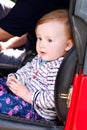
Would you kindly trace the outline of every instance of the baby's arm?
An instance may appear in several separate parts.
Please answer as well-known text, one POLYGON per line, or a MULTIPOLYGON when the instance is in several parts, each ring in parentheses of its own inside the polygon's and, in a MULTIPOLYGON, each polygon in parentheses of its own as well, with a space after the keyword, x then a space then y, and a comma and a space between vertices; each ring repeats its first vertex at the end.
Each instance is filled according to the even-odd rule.
MULTIPOLYGON (((25 65, 19 69, 18 69, 16 73, 10 73, 8 76, 14 75, 20 82, 21 80, 21 82, 24 86, 26 83, 26 79, 30 78, 31 72, 32 68, 33 70, 33 65, 36 65, 37 64, 37 60, 35 60, 35 57, 31 62, 27 62, 26 65, 25 65)), ((36 56, 36 58, 37 58, 37 57, 36 56)))
POLYGON ((8 74, 8 78, 12 76, 13 76, 20 81, 21 81, 21 82, 24 86, 26 82, 26 78, 28 78, 30 74, 30 67, 31 65, 30 64, 32 63, 28 62, 27 64, 19 69, 14 73, 12 73, 8 74))
POLYGON ((26 86, 25 86, 17 79, 13 76, 9 76, 6 83, 10 90, 16 95, 20 97, 24 100, 29 103, 32 103, 31 96, 32 98, 32 92, 29 91, 26 86))

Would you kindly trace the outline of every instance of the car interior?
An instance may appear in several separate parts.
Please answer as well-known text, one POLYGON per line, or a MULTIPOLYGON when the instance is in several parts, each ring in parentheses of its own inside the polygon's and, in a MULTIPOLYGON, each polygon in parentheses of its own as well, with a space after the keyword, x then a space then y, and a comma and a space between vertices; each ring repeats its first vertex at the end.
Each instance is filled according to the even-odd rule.
MULTIPOLYGON (((55 107, 57 112, 57 116, 58 118, 54 121, 44 121, 32 120, 16 117, 10 117, 7 115, 0 114, 0 130, 87 130, 86 120, 87 114, 87 105, 86 101, 87 95, 87 44, 87 6, 87 0, 70 0, 69 15, 74 41, 74 46, 68 53, 65 57, 62 63, 56 78, 55 89, 54 93, 55 97, 55 107), (71 100, 70 107, 67 106, 67 102, 70 100, 69 97, 69 91, 71 87, 71 85, 73 86, 73 90, 71 100)), ((6 65, 2 64, 0 66, 0 77, 5 76, 10 72, 13 72, 17 70, 19 68, 18 67, 10 65, 6 65)), ((30 59, 36 54, 32 53, 29 56, 30 59)))

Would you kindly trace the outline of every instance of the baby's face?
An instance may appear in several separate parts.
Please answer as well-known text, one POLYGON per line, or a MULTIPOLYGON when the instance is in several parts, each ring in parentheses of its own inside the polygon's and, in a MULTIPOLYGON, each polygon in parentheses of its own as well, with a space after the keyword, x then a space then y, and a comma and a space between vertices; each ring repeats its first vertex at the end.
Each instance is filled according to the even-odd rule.
POLYGON ((60 57, 65 55, 66 51, 67 41, 68 39, 66 35, 65 29, 65 25, 60 22, 55 21, 55 23, 53 20, 52 22, 44 23, 38 26, 37 27, 36 32, 37 40, 36 49, 41 58, 46 61, 50 61, 58 59, 60 57))

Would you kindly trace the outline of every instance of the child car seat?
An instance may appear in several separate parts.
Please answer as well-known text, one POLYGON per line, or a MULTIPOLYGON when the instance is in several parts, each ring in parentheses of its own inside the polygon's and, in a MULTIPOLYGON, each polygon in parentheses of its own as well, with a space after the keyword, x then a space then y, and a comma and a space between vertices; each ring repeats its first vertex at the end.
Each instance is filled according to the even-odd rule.
MULTIPOLYGON (((10 130, 37 130, 35 129, 40 130, 38 129, 43 130, 62 130, 64 129, 63 120, 60 119, 61 117, 61 111, 59 111, 60 109, 58 106, 58 110, 57 110, 57 106, 56 109, 58 112, 59 114, 60 112, 60 115, 58 115, 58 119, 57 119, 54 121, 47 121, 29 120, 21 118, 15 117, 10 117, 6 115, 0 114, 0 130, 7 130, 7 127, 10 130)), ((57 76, 55 88, 55 106, 60 103, 61 105, 61 101, 57 99, 59 98, 58 95, 58 90, 60 91, 60 89, 56 90, 58 89, 56 88, 60 88, 61 84, 62 85, 68 90, 69 87, 71 83, 73 78, 73 74, 75 69, 76 63, 76 57, 75 48, 72 48, 66 56, 63 61, 61 65, 61 67, 57 76), (64 71, 66 70, 67 76, 63 76, 63 74, 61 78, 61 73, 63 72, 64 73, 63 71, 64 71), (70 68, 66 69, 67 66, 68 65, 71 63, 73 65, 70 65, 70 68), (70 81, 68 82, 66 84, 66 81, 70 81), (64 86, 68 86, 68 88, 66 87, 64 86), (63 79, 60 81, 58 80, 63 79), (63 70, 62 72, 62 70, 63 68, 63 70), (68 73, 67 71, 68 70, 68 73), (57 84, 58 83, 60 84, 57 84)), ((66 103, 65 105, 64 103, 65 107, 63 108, 66 108, 66 103)), ((64 90, 63 88, 64 92, 66 89, 64 90)), ((64 111, 66 111, 65 109, 64 111)), ((61 107, 62 109, 62 106, 61 107)))
POLYGON ((63 122, 65 122, 67 114, 68 109, 67 104, 68 97, 69 91, 69 90, 71 87, 73 79, 75 72, 75 71, 77 60, 76 51, 74 46, 68 53, 65 58, 64 57, 63 63, 62 63, 57 76, 55 86, 55 93, 54 91, 55 98, 55 102, 57 114, 59 119, 63 122))

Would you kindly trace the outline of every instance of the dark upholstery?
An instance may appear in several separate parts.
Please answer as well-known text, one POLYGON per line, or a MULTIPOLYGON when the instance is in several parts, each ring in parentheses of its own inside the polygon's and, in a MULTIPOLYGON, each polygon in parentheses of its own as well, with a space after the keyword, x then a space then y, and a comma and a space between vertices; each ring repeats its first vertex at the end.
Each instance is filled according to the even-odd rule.
POLYGON ((71 86, 75 72, 76 65, 77 61, 77 58, 75 48, 72 48, 68 53, 64 59, 62 63, 56 79, 55 88, 55 93, 54 91, 55 98, 55 102, 57 114, 60 120, 63 120, 61 121, 65 122, 67 114, 68 109, 67 106, 66 101, 67 103, 67 99, 63 98, 61 98, 61 94, 67 95, 69 91, 69 89, 71 86))

